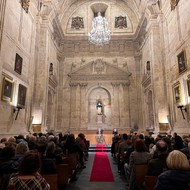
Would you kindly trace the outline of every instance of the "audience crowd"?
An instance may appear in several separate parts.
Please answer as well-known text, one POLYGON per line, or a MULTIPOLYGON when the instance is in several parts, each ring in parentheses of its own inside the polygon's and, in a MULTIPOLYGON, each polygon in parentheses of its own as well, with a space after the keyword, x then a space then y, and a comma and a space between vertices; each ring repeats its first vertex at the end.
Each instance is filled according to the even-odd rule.
POLYGON ((158 135, 154 138, 151 133, 149 136, 145 136, 142 134, 133 133, 129 134, 114 134, 112 140, 111 153, 114 159, 116 159, 118 166, 118 173, 125 176, 127 182, 128 190, 135 190, 146 189, 146 185, 144 182, 141 187, 137 186, 135 179, 135 166, 140 164, 141 165, 147 165, 146 172, 146 176, 157 176, 157 182, 155 185, 154 190, 188 190, 190 182, 190 135, 183 135, 182 137, 175 133, 172 135, 158 135))
MULTIPOLYGON (((54 133, 40 134, 30 134, 25 137, 23 135, 7 138, 2 138, 0 142, 0 171, 1 181, 0 190, 8 189, 13 185, 18 189, 40 189, 49 190, 50 186, 43 177, 44 174, 56 174, 56 165, 64 163, 64 159, 68 154, 77 153, 78 157, 78 162, 79 168, 83 169, 86 167, 85 162, 88 158, 88 144, 83 133, 81 133, 76 137, 71 133, 54 135, 54 133)), ((190 135, 179 136, 176 132, 172 135, 158 135, 154 138, 152 135, 146 136, 137 133, 123 134, 113 133, 111 153, 117 163, 118 169, 118 173, 125 176, 127 184, 129 190, 138 190, 138 188, 135 179, 136 175, 135 170, 135 166, 141 164, 147 165, 146 176, 157 176, 157 182, 155 185, 154 190, 177 190, 179 189, 188 190, 188 186, 190 182, 190 135)), ((146 183, 142 188, 146 189, 146 183)), ((76 180, 75 175, 73 180, 76 180)))
MULTIPOLYGON (((25 137, 22 135, 20 135, 8 138, 2 138, 0 142, 0 190, 10 189, 13 185, 15 190, 19 189, 23 189, 27 190, 32 189, 38 189, 49 190, 50 186, 43 177, 43 175, 52 174, 56 174, 57 170, 57 164, 61 164, 64 163, 64 160, 68 154, 75 153, 78 155, 78 168, 85 169, 85 162, 88 156, 88 144, 83 133, 78 134, 77 138, 72 134, 68 133, 63 135, 61 133, 57 136, 51 133, 44 134, 41 133, 37 134, 30 134, 25 137)), ((76 175, 72 175, 71 180, 76 180, 76 175)))

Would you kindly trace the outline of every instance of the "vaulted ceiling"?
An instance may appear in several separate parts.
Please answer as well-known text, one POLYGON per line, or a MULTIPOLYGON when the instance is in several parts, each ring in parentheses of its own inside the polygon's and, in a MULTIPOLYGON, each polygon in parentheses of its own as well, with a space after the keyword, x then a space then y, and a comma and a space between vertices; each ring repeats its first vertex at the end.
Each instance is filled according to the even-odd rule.
POLYGON ((111 40, 118 39, 135 39, 139 32, 143 22, 144 18, 144 8, 147 4, 147 0, 64 0, 59 0, 59 4, 57 4, 58 15, 56 15, 59 20, 64 36, 65 40, 83 40, 87 39, 88 34, 92 27, 92 21, 95 13, 100 12, 104 13, 105 17, 108 22, 108 26, 111 32, 111 40), (115 26, 116 18, 119 17, 126 18, 127 23, 127 27, 123 27, 117 28, 115 26), (84 24, 82 28, 75 28, 71 27, 72 25, 72 19, 78 17, 82 18, 83 24, 84 24))

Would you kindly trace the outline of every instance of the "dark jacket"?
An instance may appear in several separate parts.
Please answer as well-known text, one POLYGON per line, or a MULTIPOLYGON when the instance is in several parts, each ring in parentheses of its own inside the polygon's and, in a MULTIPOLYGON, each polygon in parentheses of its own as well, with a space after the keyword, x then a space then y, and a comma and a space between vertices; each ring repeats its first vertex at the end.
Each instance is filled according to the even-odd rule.
POLYGON ((161 154, 163 155, 158 155, 157 158, 151 159, 148 164, 148 166, 147 175, 152 176, 157 176, 161 174, 161 173, 167 169, 166 161, 167 155, 168 154, 161 154))
POLYGON ((14 159, 10 159, 5 161, 0 161, 0 175, 7 174, 15 173, 18 172, 19 163, 14 159))
POLYGON ((158 176, 158 180, 156 186, 155 185, 154 190, 188 190, 188 183, 190 183, 190 171, 180 170, 169 170, 164 172, 158 176))

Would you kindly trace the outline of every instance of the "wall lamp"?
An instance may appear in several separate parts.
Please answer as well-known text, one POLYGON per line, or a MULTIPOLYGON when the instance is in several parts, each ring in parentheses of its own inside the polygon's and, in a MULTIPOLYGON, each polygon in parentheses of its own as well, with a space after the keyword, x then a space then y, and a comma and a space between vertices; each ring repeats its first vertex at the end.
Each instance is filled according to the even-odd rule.
POLYGON ((14 108, 13 113, 17 112, 16 115, 15 120, 17 120, 18 115, 20 111, 20 110, 23 108, 18 106, 14 108))
POLYGON ((181 111, 183 118, 184 120, 185 118, 183 111, 183 109, 186 113, 187 112, 187 108, 183 105, 180 105, 176 107, 179 108, 181 111))

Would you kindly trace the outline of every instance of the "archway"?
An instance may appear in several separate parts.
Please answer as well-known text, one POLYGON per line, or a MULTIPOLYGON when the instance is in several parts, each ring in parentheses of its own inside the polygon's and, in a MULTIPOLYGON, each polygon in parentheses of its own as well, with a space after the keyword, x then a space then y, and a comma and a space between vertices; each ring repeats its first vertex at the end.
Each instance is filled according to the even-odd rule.
POLYGON ((102 87, 98 87, 93 89, 92 89, 88 97, 88 111, 89 115, 88 120, 88 128, 90 129, 107 128, 105 129, 109 128, 110 125, 111 127, 111 96, 109 92, 109 91, 102 87))

